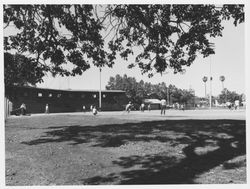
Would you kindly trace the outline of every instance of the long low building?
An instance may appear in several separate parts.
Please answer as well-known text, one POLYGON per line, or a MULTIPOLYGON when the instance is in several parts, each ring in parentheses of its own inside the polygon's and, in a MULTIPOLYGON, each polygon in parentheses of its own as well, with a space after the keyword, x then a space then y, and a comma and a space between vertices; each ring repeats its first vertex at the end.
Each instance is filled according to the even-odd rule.
MULTIPOLYGON (((46 104, 49 104, 49 113, 70 112, 78 112, 83 111, 83 106, 85 106, 86 110, 90 110, 90 106, 94 105, 99 108, 99 90, 64 90, 43 88, 31 87, 24 87, 15 86, 11 87, 5 87, 5 108, 8 115, 11 111, 20 107, 22 103, 25 103, 28 113, 44 113, 46 104)), ((115 111, 122 110, 127 101, 127 99, 124 91, 118 90, 104 90, 100 92, 102 96, 101 100, 102 102, 101 111, 115 111)))

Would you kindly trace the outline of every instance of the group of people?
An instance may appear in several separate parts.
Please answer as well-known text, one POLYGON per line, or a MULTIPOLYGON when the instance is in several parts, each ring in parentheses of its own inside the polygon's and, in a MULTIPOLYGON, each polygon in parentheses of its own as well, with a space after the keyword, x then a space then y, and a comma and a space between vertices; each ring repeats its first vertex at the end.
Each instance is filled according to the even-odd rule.
MULTIPOLYGON (((167 106, 167 101, 164 99, 163 98, 160 102, 161 115, 165 115, 166 110, 167 106)), ((19 110, 21 115, 26 115, 27 113, 27 109, 25 103, 22 103, 20 107, 16 110, 15 110, 17 113, 19 110)), ((239 101, 236 100, 235 103, 228 103, 226 104, 229 109, 235 109, 235 110, 239 109, 239 101)), ((92 115, 97 115, 98 111, 95 105, 91 105, 90 107, 90 111, 94 114, 92 115)), ((133 105, 130 100, 130 102, 126 105, 125 109, 128 113, 132 110, 133 106, 133 105)), ((140 111, 144 112, 145 108, 145 104, 143 102, 140 107, 140 111)), ((50 105, 46 104, 45 109, 45 113, 48 114, 49 114, 49 106, 50 105)), ((148 111, 151 111, 151 106, 149 103, 147 107, 148 111)), ((180 108, 178 105, 178 109, 184 110, 184 106, 182 105, 180 105, 180 108)), ((85 111, 86 113, 86 108, 84 104, 82 108, 84 113, 85 111)))
MULTIPOLYGON (((144 112, 145 108, 146 108, 144 103, 142 103, 140 107, 140 111, 144 112)), ((148 104, 147 109, 149 111, 151 111, 151 106, 152 105, 148 104)))
MULTIPOLYGON (((91 112, 92 110, 93 115, 97 115, 98 111, 95 105, 91 105, 90 108, 91 112)), ((85 109, 85 106, 84 107, 85 109)))
MULTIPOLYGON (((96 106, 92 105, 90 107, 91 112, 92 110, 93 115, 97 115, 97 111, 98 113, 96 106)), ((45 113, 48 114, 49 114, 49 106, 50 105, 46 104, 45 109, 45 113)), ((82 108, 84 113, 85 111, 86 113, 86 108, 84 104, 82 108)))
POLYGON ((227 101, 226 106, 229 108, 227 109, 234 110, 238 110, 240 105, 240 104, 239 100, 235 100, 235 102, 234 103, 228 102, 227 101))
MULTIPOLYGON (((161 101, 161 115, 165 115, 166 105, 166 101, 167 100, 163 99, 161 101)), ((25 115, 26 113, 26 105, 23 103, 22 103, 19 109, 20 109, 21 115, 25 115)), ((91 105, 90 107, 90 111, 94 114, 92 115, 97 115, 98 111, 95 105, 91 105)), ((126 106, 126 108, 125 108, 128 113, 132 110, 133 106, 131 102, 129 102, 126 106)), ((143 102, 140 107, 140 111, 144 112, 145 108, 145 104, 143 102)), ((49 106, 50 105, 46 104, 45 109, 45 113, 48 114, 49 114, 50 110, 49 112, 49 106)), ((147 107, 148 111, 151 111, 151 106, 149 103, 147 107)), ((86 112, 86 108, 84 104, 82 108, 83 112, 86 112)))
MULTIPOLYGON (((90 107, 90 111, 94 114, 92 115, 97 115, 98 111, 95 105, 91 105, 90 107)), ((82 110, 85 114, 86 110, 86 106, 84 104, 82 107, 82 110)))
MULTIPOLYGON (((90 111, 92 111, 93 115, 97 115, 97 111, 98 113, 96 106, 95 105, 91 105, 90 107, 90 111)), ((49 106, 50 105, 46 104, 45 109, 45 113, 48 114, 49 114, 49 106)), ((82 108, 84 113, 85 111, 86 113, 86 108, 84 104, 82 108)))
MULTIPOLYGON (((162 99, 160 102, 161 111, 161 115, 165 115, 166 107, 167 107, 167 103, 165 99, 162 99)), ((131 102, 129 102, 126 106, 125 110, 129 113, 132 109, 133 106, 131 102)), ((140 107, 140 111, 144 112, 145 108, 145 104, 143 102, 140 107)), ((148 104, 148 111, 151 111, 151 106, 152 105, 148 104)))
MULTIPOLYGON (((97 111, 98 113, 96 106, 92 105, 90 107, 90 111, 92 111, 93 115, 97 115, 97 111)), ((45 113, 48 114, 49 114, 50 110, 49 112, 49 106, 50 105, 46 104, 45 109, 45 113)), ((82 108, 83 112, 86 112, 86 108, 84 104, 82 108)))
POLYGON ((27 115, 27 111, 26 104, 24 103, 22 103, 20 107, 11 111, 10 114, 13 115, 19 116, 20 115, 27 115))

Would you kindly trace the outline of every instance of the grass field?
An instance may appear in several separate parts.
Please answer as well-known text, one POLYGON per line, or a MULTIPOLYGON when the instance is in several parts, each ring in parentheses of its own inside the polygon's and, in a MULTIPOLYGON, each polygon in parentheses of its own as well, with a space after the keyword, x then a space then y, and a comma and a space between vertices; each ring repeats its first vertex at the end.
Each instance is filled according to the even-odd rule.
POLYGON ((73 113, 25 116, 7 118, 5 126, 5 141, 6 185, 22 186, 27 185, 92 185, 99 184, 103 185, 110 184, 211 184, 234 183, 246 183, 246 136, 245 111, 215 110, 198 110, 182 111, 168 110, 165 116, 161 116, 159 111, 143 112, 132 112, 128 114, 124 112, 102 112, 95 116, 88 113, 73 113))

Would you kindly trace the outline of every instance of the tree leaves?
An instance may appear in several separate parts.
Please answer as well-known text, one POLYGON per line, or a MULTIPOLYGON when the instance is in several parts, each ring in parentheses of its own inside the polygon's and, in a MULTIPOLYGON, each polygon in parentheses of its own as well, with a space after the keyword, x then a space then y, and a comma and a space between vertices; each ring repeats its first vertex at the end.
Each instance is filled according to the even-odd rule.
POLYGON ((5 84, 6 86, 17 85, 21 86, 28 85, 36 85, 36 83, 41 82, 42 82, 42 77, 45 75, 46 68, 45 67, 37 63, 34 59, 30 58, 26 58, 25 56, 17 54, 13 55, 9 53, 4 53, 4 76, 5 84), (45 71, 41 71, 44 70, 45 70, 45 71))
POLYGON ((166 83, 162 82, 163 83, 153 84, 149 83, 142 80, 138 82, 136 80, 134 77, 129 77, 125 74, 121 76, 117 74, 115 77, 110 77, 108 84, 106 85, 106 89, 111 90, 123 90, 126 92, 126 96, 134 103, 140 104, 143 100, 148 98, 163 99, 167 99, 171 98, 171 102, 174 103, 176 102, 181 103, 187 103, 192 99, 194 98, 194 94, 192 91, 179 89, 176 86, 172 85, 166 86, 166 83))
POLYGON ((221 93, 222 94, 219 94, 218 98, 218 102, 220 103, 224 103, 229 102, 234 103, 235 100, 239 100, 242 101, 242 95, 238 94, 234 91, 229 91, 228 89, 224 88, 221 93))
POLYGON ((54 74, 67 75, 80 75, 92 65, 99 67, 107 66, 112 67, 118 55, 125 60, 128 60, 129 56, 135 56, 134 62, 129 62, 129 69, 138 66, 143 74, 147 73, 150 78, 156 73, 162 73, 169 69, 176 73, 183 72, 186 66, 190 66, 199 54, 205 57, 215 53, 214 48, 209 41, 209 37, 218 37, 222 36, 223 27, 220 21, 225 20, 233 19, 235 27, 240 23, 244 22, 244 5, 224 5, 218 8, 214 5, 171 4, 162 4, 128 5, 124 4, 116 5, 95 6, 91 5, 42 5, 4 5, 4 28, 9 27, 12 23, 17 29, 17 35, 5 36, 4 41, 4 48, 5 52, 15 49, 18 53, 26 55, 31 54, 34 59, 37 63, 45 65, 44 62, 50 62, 50 66, 38 67, 42 71, 49 71, 54 74), (65 63, 74 65, 66 69, 64 65, 65 63), (108 43, 108 48, 104 45, 108 43))
POLYGON ((102 27, 97 21, 92 12, 94 7, 91 5, 28 5, 30 6, 22 5, 4 5, 4 21, 7 25, 11 22, 19 29, 17 35, 9 36, 5 41, 5 50, 15 49, 20 53, 25 53, 23 54, 31 53, 37 62, 43 63, 48 60, 51 63, 50 70, 54 75, 58 73, 62 75, 70 73, 73 75, 81 75, 83 71, 84 71, 90 67, 86 60, 87 56, 96 66, 108 64, 109 60, 114 60, 113 56, 107 56, 108 54, 103 49, 104 42, 100 33, 102 27), (71 63, 77 67, 72 69, 71 71, 64 68, 61 66, 66 62, 71 63), (81 50, 81 53, 75 54, 81 50), (77 56, 73 58, 69 58, 69 57, 77 56))
POLYGON ((140 48, 139 52, 136 56, 135 63, 129 64, 129 67, 139 66, 143 73, 149 72, 150 75, 155 72, 163 73, 167 68, 173 69, 175 74, 184 70, 183 66, 190 66, 195 60, 199 53, 205 57, 215 53, 209 42, 208 37, 217 37, 222 36, 223 27, 220 20, 234 18, 236 23, 240 23, 244 21, 244 10, 242 5, 225 5, 222 7, 217 7, 214 5, 179 5, 109 5, 109 11, 113 13, 112 16, 116 18, 116 26, 114 30, 119 31, 116 39, 112 41, 112 46, 117 48, 109 48, 113 51, 121 51, 120 55, 126 59, 129 54, 121 44, 129 44, 131 48, 140 48), (124 24, 119 24, 122 20, 124 24))

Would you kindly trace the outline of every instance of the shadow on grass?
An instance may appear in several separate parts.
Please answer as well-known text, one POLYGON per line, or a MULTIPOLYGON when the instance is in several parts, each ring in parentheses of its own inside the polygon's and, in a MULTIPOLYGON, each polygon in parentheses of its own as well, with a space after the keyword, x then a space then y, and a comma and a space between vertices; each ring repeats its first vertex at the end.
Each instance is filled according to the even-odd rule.
MULTIPOLYGON (((116 124, 93 126, 83 126, 77 125, 73 126, 49 127, 49 131, 45 132, 43 136, 39 139, 30 141, 22 142, 23 144, 32 145, 38 145, 42 143, 61 142, 67 142, 71 145, 86 143, 92 146, 97 146, 105 148, 110 147, 119 147, 127 143, 139 141, 146 142, 155 141, 164 142, 168 142, 173 148, 178 145, 183 145, 182 151, 185 158, 179 158, 168 153, 139 156, 120 157, 119 160, 113 161, 113 164, 121 167, 125 169, 129 168, 140 167, 135 169, 123 171, 119 173, 112 173, 106 176, 98 176, 83 180, 83 184, 102 184, 114 182, 120 184, 190 184, 195 183, 195 179, 198 175, 224 163, 229 160, 246 153, 246 148, 245 121, 239 120, 166 120, 164 121, 154 121, 134 123, 116 124), (206 151, 196 151, 200 148, 206 149, 206 151), (212 147, 212 150, 208 150, 208 146, 212 147)), ((230 166, 235 169, 236 164, 230 166)))

